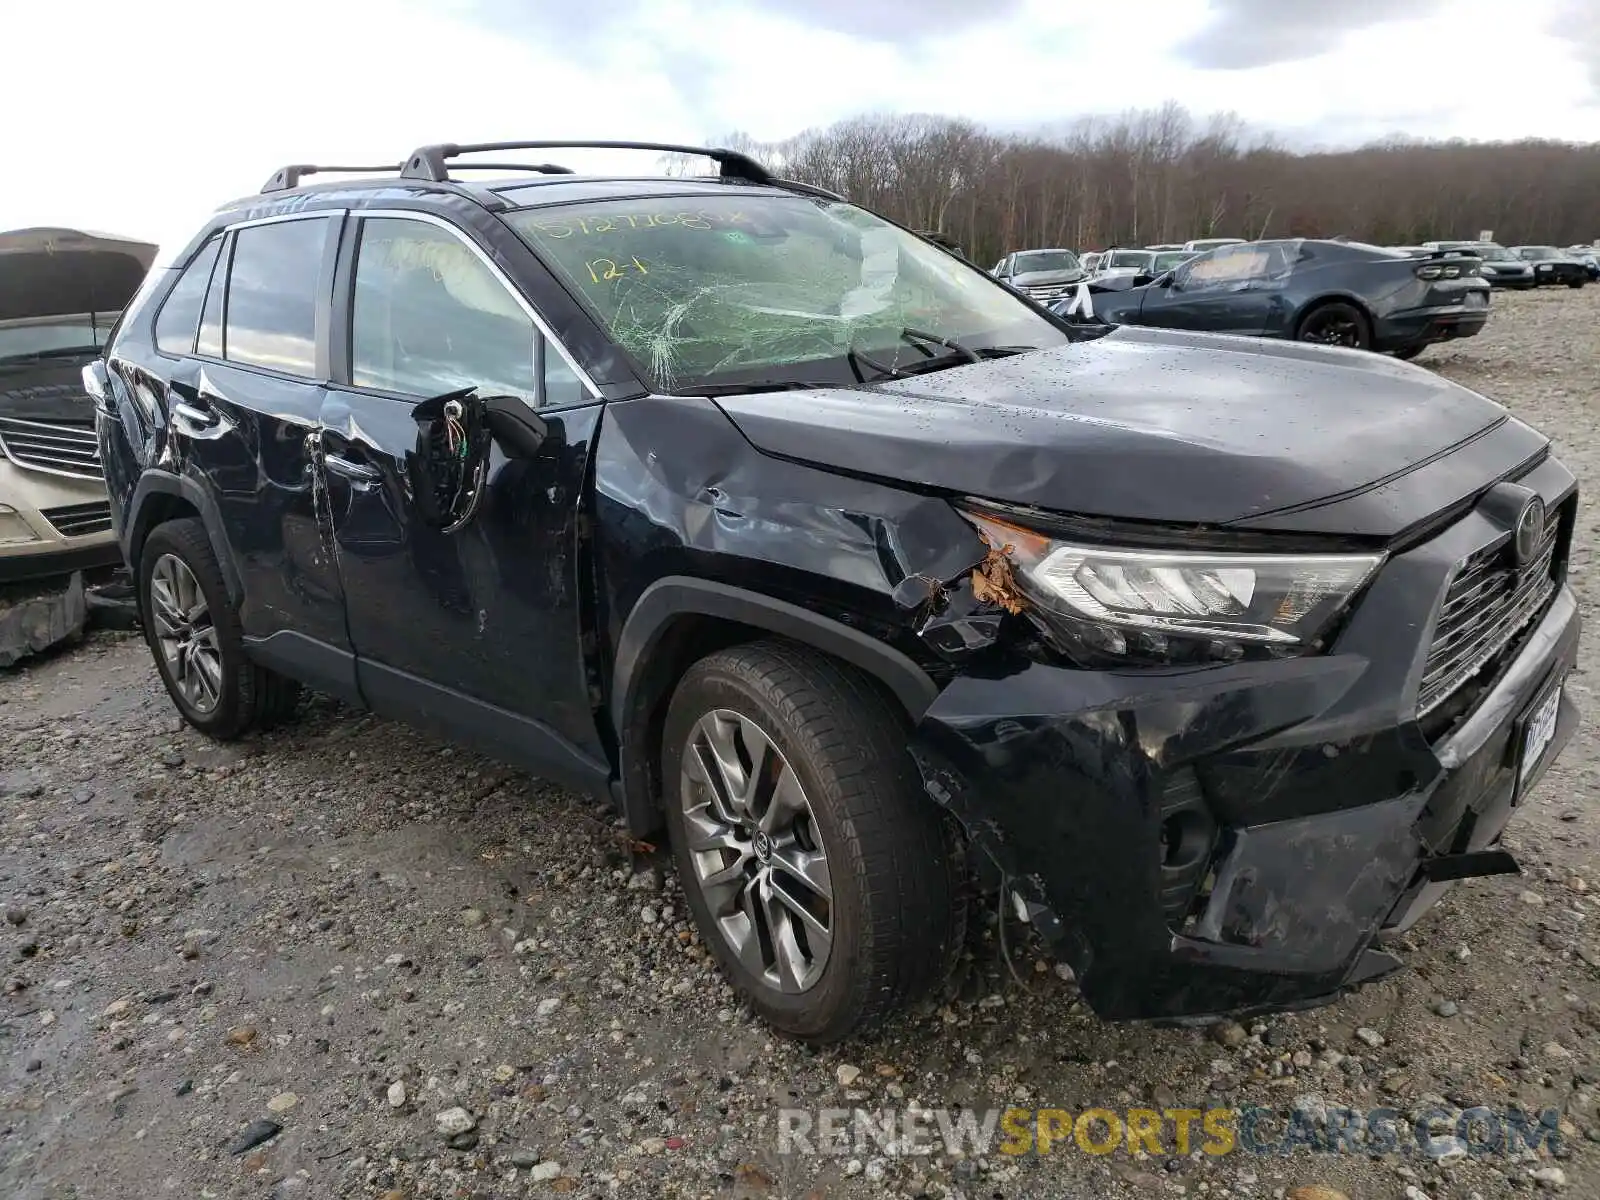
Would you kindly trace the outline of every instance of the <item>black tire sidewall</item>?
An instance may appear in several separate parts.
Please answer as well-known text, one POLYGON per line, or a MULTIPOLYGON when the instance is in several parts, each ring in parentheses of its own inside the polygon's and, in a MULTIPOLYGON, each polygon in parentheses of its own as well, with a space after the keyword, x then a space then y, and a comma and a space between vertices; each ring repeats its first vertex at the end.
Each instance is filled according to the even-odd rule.
MULTIPOLYGON (((1367 350, 1371 348, 1372 336, 1370 323, 1365 314, 1354 305, 1340 301, 1332 301, 1318 306, 1301 318, 1296 330, 1296 340, 1306 341, 1305 332, 1312 323, 1326 318, 1333 313, 1344 316, 1353 321, 1358 331, 1359 341, 1356 346, 1346 348, 1367 350)), ((1326 344, 1319 341, 1312 344, 1326 344)))
POLYGON ((854 968, 866 956, 862 942, 866 923, 859 862, 853 860, 855 830, 847 828, 801 731, 798 737, 782 714, 774 711, 756 689, 737 675, 707 662, 691 671, 673 700, 662 732, 662 787, 674 858, 685 897, 703 939, 735 988, 770 1025, 798 1037, 828 1039, 863 1000, 851 991, 865 982, 854 968), (803 785, 829 865, 831 890, 832 948, 821 978, 806 992, 790 995, 772 988, 746 970, 720 932, 694 874, 686 846, 686 824, 681 795, 681 766, 690 731, 702 716, 715 709, 725 709, 753 719, 774 741, 803 785))
POLYGON ((174 522, 157 527, 148 537, 141 551, 138 578, 138 603, 152 657, 167 692, 184 720, 200 731, 219 736, 232 736, 249 722, 245 690, 251 683, 245 679, 250 666, 245 657, 236 619, 216 561, 208 546, 198 542, 188 522, 174 522), (208 713, 198 713, 188 704, 172 677, 159 643, 151 615, 151 581, 156 562, 167 553, 179 558, 193 574, 205 598, 216 631, 222 667, 218 704, 208 713))

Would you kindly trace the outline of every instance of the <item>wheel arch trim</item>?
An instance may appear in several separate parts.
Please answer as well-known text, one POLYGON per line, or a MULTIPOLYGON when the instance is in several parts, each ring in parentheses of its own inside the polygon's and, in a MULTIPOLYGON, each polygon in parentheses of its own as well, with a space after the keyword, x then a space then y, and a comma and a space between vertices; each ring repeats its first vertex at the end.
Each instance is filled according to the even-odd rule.
POLYGON ((616 800, 634 834, 642 835, 657 826, 658 808, 649 786, 651 768, 629 734, 661 689, 653 686, 648 667, 666 632, 682 617, 708 617, 769 632, 825 652, 869 674, 894 695, 914 725, 937 698, 940 688, 912 658, 876 639, 827 616, 773 597, 722 583, 685 576, 667 576, 652 583, 633 606, 619 636, 613 665, 609 711, 619 742, 620 777, 615 784, 616 800))
POLYGON ((146 470, 141 476, 128 507, 124 530, 124 556, 131 570, 137 573, 139 553, 151 527, 146 524, 145 515, 155 497, 175 497, 191 505, 199 514, 220 569, 231 602, 237 606, 243 598, 242 577, 232 551, 221 516, 203 488, 191 479, 162 470, 146 470))

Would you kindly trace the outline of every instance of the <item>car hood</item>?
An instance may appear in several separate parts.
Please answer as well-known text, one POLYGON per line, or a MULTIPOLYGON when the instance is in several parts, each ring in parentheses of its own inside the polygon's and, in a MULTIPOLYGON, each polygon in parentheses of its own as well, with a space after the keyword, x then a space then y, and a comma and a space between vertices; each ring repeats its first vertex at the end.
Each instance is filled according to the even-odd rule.
POLYGON ((117 312, 127 305, 142 282, 159 248, 154 244, 114 236, 64 228, 44 227, 0 232, 0 321, 100 312, 117 312))
POLYGON ((1018 287, 1034 287, 1073 282, 1083 277, 1085 273, 1080 267, 1066 270, 1028 272, 1015 275, 1011 278, 1011 283, 1018 287))
POLYGON ((882 384, 724 397, 718 403, 752 443, 764 452, 849 473, 1060 512, 1163 523, 1226 525, 1391 537, 1465 498, 1544 450, 1548 442, 1494 402, 1421 368, 1363 351, 1123 326, 1097 339, 882 384))

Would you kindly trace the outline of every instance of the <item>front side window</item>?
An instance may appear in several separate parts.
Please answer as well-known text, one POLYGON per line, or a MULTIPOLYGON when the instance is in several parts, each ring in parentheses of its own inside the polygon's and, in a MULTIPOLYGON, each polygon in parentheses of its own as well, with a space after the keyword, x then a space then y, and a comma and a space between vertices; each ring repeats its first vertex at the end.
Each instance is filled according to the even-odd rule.
POLYGON ((220 234, 210 239, 195 256, 173 287, 156 318, 155 337, 158 349, 165 353, 176 355, 187 355, 193 352, 201 311, 221 242, 220 234))
POLYGON ((329 222, 328 218, 284 220, 237 229, 228 281, 223 350, 228 360, 306 377, 315 376, 315 310, 329 222))
POLYGON ((1186 291, 1238 289, 1255 280, 1261 280, 1287 269, 1287 257, 1281 244, 1254 243, 1231 246, 1205 253, 1179 269, 1175 282, 1177 289, 1186 291))
MULTIPOLYGON (((538 375, 539 334, 533 321, 495 273, 457 235, 426 222, 397 218, 369 218, 363 222, 356 264, 351 323, 351 383, 421 398, 475 385, 484 394, 514 395, 535 406, 541 403, 538 375)), ((562 361, 552 348, 552 364, 562 361)))
POLYGON ((957 342, 972 351, 1062 344, 1067 336, 1037 309, 1003 289, 984 273, 897 227, 844 202, 803 197, 699 196, 595 202, 519 210, 505 218, 560 274, 661 390, 759 382, 843 382, 944 359, 951 351, 921 335, 957 342))

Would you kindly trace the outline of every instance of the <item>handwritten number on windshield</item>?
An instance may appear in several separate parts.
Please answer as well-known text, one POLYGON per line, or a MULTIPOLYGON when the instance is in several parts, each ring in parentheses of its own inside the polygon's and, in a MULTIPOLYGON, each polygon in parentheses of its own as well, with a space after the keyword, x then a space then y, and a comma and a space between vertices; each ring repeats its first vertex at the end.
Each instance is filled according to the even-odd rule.
POLYGON ((646 276, 649 272, 646 266, 638 257, 634 256, 619 263, 611 259, 598 259, 589 261, 585 265, 593 283, 622 278, 631 272, 646 276))

